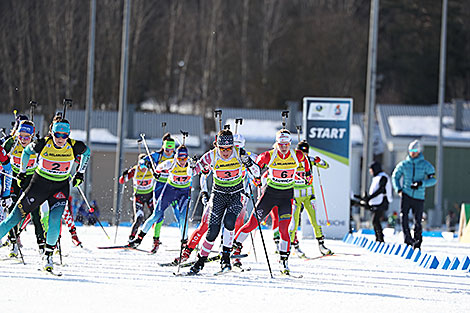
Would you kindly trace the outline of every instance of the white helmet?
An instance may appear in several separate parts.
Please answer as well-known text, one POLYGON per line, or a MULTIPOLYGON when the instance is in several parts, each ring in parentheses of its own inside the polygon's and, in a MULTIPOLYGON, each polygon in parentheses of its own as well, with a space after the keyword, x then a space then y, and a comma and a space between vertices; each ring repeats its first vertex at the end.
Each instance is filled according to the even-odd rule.
POLYGON ((234 145, 239 148, 244 148, 245 144, 245 139, 243 135, 241 134, 235 134, 233 135, 234 145))

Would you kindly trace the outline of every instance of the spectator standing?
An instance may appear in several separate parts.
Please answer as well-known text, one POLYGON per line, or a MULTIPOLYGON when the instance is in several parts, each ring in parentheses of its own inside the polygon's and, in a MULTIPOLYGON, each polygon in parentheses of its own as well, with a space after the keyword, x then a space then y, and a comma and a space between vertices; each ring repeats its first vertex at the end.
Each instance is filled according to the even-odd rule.
POLYGON ((425 189, 432 186, 436 183, 435 170, 432 164, 425 160, 422 154, 420 142, 415 140, 409 144, 407 157, 396 166, 392 174, 392 181, 394 190, 401 198, 400 212, 405 244, 413 246, 415 248, 420 248, 422 241, 422 221, 424 209, 425 189), (414 219, 414 237, 411 236, 408 215, 411 209, 414 219))

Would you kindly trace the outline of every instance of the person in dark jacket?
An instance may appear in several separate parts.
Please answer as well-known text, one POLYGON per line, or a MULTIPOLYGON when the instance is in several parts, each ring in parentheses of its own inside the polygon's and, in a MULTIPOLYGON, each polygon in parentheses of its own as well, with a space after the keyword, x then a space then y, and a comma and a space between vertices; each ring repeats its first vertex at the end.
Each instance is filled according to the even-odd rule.
POLYGON ((384 171, 383 173, 381 165, 379 162, 373 162, 369 168, 369 173, 373 176, 369 190, 369 195, 365 197, 361 202, 361 204, 369 208, 372 212, 372 222, 376 237, 376 241, 380 242, 384 242, 383 230, 381 225, 381 221, 384 217, 384 213, 388 210, 389 204, 393 201, 391 179, 384 171))
POLYGON ((421 146, 419 141, 415 140, 409 144, 408 151, 408 156, 396 166, 392 174, 392 183, 396 193, 402 198, 401 203, 401 219, 403 230, 405 243, 412 246, 416 249, 421 247, 422 241, 422 222, 424 207, 425 191, 426 187, 430 187, 436 184, 435 170, 432 164, 425 160, 421 152, 421 146), (413 214, 415 222, 414 227, 414 237, 411 236, 408 216, 410 209, 413 214))

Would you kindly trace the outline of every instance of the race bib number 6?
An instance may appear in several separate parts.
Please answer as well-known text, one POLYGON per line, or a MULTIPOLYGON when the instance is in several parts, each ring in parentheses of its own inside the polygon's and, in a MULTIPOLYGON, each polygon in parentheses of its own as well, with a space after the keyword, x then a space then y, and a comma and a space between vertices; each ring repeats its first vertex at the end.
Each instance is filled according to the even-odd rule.
POLYGON ((273 169, 272 174, 274 178, 282 179, 286 179, 294 177, 293 176, 295 171, 294 169, 288 170, 283 170, 273 169))

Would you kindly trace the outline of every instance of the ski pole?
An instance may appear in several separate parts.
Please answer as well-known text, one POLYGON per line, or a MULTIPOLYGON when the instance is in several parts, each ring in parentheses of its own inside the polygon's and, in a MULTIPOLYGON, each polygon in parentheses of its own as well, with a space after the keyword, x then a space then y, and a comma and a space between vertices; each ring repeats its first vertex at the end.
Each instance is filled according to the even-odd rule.
POLYGON ((258 262, 257 257, 256 251, 255 247, 254 238, 251 232, 250 231, 250 236, 251 238, 253 251, 254 253, 255 261, 258 262))
MULTIPOLYGON (((191 219, 192 222, 194 222, 195 215, 196 213, 196 209, 198 205, 201 200, 201 193, 199 193, 198 197, 197 197, 193 207, 193 212, 190 219, 191 219)), ((205 206, 203 204, 203 211, 205 206)))
POLYGON ((22 261, 24 265, 26 265, 19 243, 18 238, 18 234, 13 230, 12 232, 14 236, 16 244, 17 244, 18 251, 20 255, 22 261))
POLYGON ((253 209, 253 214, 255 217, 257 221, 259 230, 265 253, 269 270, 271 277, 272 279, 273 277, 273 276, 271 268, 267 251, 264 239, 262 232, 261 225, 260 221, 257 215, 256 209, 256 205, 254 199, 253 192, 250 184, 249 183, 250 195, 253 203, 254 211, 253 209))
POLYGON ((316 167, 317 173, 319 181, 320 189, 321 189, 322 197, 325 213, 327 224, 327 226, 329 226, 331 225, 328 218, 327 209, 325 199, 323 187, 321 181, 319 169, 316 165, 316 167))
POLYGON ((15 180, 17 180, 17 178, 12 175, 6 173, 2 171, 0 171, 0 174, 11 178, 15 180))
POLYGON ((61 245, 60 241, 61 237, 59 236, 57 244, 58 251, 59 251, 60 262, 61 266, 63 262, 62 261, 62 256, 61 245))
MULTIPOLYGON (((118 231, 118 229, 120 221, 120 209, 118 208, 117 214, 116 225, 116 229, 115 234, 114 243, 116 243, 118 231)), ((121 193, 121 195, 123 195, 125 190, 125 184, 122 184, 121 193)))
POLYGON ((153 161, 153 158, 152 158, 147 144, 145 138, 145 134, 141 133, 140 135, 148 156, 152 166, 153 171, 156 173, 156 166, 153 161))
POLYGON ((89 211, 93 211, 93 215, 94 214, 97 221, 106 235, 109 240, 110 238, 109 236, 106 232, 104 228, 99 219, 94 210, 91 210, 91 207, 85 195, 79 186, 77 186, 77 188, 79 192, 86 204, 89 210, 89 211))
MULTIPOLYGON (((184 225, 183 234, 180 247, 180 252, 178 262, 178 266, 177 273, 179 273, 180 269, 181 260, 183 248, 183 240, 185 239, 187 226, 188 218, 190 207, 191 196, 192 182, 192 176, 189 188, 189 194, 187 203, 188 203, 186 210, 185 216, 185 220, 184 225)), ((188 165, 189 167, 189 162, 188 165)))

